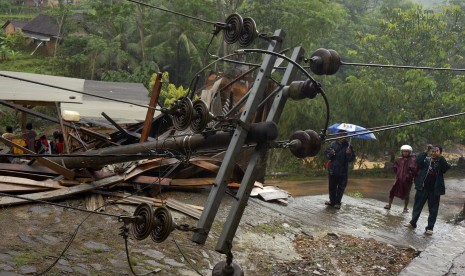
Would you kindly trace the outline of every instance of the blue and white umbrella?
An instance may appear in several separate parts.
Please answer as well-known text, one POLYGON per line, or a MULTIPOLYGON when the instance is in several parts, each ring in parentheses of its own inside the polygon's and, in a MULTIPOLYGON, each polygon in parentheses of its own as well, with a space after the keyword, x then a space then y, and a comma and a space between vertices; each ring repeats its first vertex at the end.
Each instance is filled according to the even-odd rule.
POLYGON ((333 132, 337 132, 341 130, 345 131, 349 133, 361 133, 360 135, 354 136, 353 137, 353 138, 366 139, 376 139, 375 135, 372 133, 366 133, 370 131, 360 126, 352 124, 344 123, 337 123, 332 125, 327 129, 333 132))

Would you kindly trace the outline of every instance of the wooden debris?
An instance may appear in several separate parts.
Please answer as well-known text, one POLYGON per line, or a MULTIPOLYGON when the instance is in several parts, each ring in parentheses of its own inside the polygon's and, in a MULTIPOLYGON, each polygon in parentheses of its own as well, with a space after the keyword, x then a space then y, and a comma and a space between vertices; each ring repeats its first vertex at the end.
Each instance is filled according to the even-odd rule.
POLYGON ((88 195, 87 195, 85 199, 85 205, 87 210, 94 211, 103 211, 105 210, 104 206, 105 204, 102 195, 93 193, 88 195))

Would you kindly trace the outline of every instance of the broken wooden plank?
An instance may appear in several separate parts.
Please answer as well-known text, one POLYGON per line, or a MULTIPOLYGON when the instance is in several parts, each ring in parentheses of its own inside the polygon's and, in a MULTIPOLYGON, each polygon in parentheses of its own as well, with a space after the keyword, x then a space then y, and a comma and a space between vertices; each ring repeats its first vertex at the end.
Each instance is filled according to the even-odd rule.
POLYGON ((204 186, 213 185, 215 179, 213 178, 191 178, 187 179, 172 179, 171 182, 170 186, 204 186))
POLYGON ((202 168, 212 172, 217 173, 219 169, 219 166, 211 163, 207 161, 199 160, 193 160, 189 162, 194 165, 202 168))
POLYGON ((171 181, 171 179, 169 178, 163 178, 155 177, 151 176, 139 175, 130 180, 131 183, 143 184, 152 185, 159 185, 166 186, 170 185, 171 181))
POLYGON ((168 207, 175 210, 190 216, 199 220, 202 213, 202 212, 197 209, 193 208, 190 206, 184 203, 174 199, 170 198, 167 201, 167 207, 168 207))
MULTIPOLYGON (((87 184, 83 184, 71 187, 68 187, 52 191, 42 192, 25 195, 23 196, 32 200, 54 200, 58 199, 65 198, 71 195, 85 192, 104 187, 124 180, 125 176, 116 175, 106 178, 97 180, 93 182, 87 184)), ((28 203, 29 201, 25 199, 12 198, 8 197, 0 197, 0 206, 20 204, 28 203)))
POLYGON ((13 184, 5 183, 0 182, 0 192, 6 193, 27 192, 34 192, 46 190, 50 190, 48 188, 32 186, 26 186, 13 184))
POLYGON ((0 183, 5 184, 10 184, 24 186, 32 186, 51 189, 57 189, 64 188, 64 186, 61 186, 58 181, 48 180, 41 181, 37 181, 25 178, 6 176, 0 176, 0 183))
POLYGON ((33 166, 21 164, 0 163, 0 170, 16 171, 28 173, 47 174, 56 176, 58 173, 44 166, 33 166))
POLYGON ((38 174, 21 172, 19 171, 0 170, 0 175, 16 177, 21 177, 25 178, 26 177, 30 179, 39 180, 41 180, 53 178, 56 176, 38 174))
MULTIPOLYGON (((74 179, 75 175, 75 172, 63 167, 56 163, 46 158, 39 156, 35 157, 33 157, 43 165, 57 172, 65 177, 65 178, 70 179, 74 179)), ((18 148, 29 154, 34 154, 36 153, 15 143, 11 141, 0 136, 0 141, 9 146, 18 148)))

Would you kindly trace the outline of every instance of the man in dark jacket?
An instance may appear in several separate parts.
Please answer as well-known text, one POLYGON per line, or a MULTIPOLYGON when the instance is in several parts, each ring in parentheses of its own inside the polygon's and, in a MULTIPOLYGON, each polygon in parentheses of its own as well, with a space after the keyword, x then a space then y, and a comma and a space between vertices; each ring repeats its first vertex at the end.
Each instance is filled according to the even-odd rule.
MULTIPOLYGON (((326 156, 330 161, 328 169, 329 189, 329 201, 325 202, 326 205, 333 206, 337 209, 340 209, 342 197, 345 189, 347 185, 348 177, 348 163, 354 161, 355 157, 355 153, 352 147, 345 138, 341 138, 331 143, 325 152, 326 156)), ((340 130, 339 135, 343 136, 347 134, 346 132, 340 130)))
POLYGON ((416 191, 411 221, 404 226, 413 229, 417 228, 417 223, 424 205, 428 202, 429 213, 428 220, 428 224, 425 230, 425 234, 432 235, 439 208, 440 196, 445 194, 444 173, 446 173, 450 166, 442 155, 442 147, 438 145, 428 145, 425 149, 425 151, 419 154, 416 159, 417 164, 420 171, 418 175, 415 179, 415 187, 416 191), (431 157, 427 156, 431 150, 431 157))

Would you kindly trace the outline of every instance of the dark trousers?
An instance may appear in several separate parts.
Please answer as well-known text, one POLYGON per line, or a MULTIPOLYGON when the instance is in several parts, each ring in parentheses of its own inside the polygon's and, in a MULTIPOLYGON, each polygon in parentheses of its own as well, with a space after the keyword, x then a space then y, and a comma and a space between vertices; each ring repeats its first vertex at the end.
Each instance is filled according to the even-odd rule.
POLYGON ((329 198, 331 203, 336 204, 341 204, 342 196, 343 198, 344 191, 347 185, 348 180, 348 176, 347 174, 343 175, 329 174, 329 198))
POLYGON ((417 222, 420 216, 422 210, 426 202, 428 202, 429 213, 428 220, 428 224, 425 230, 433 230, 437 218, 439 207, 440 199, 440 195, 434 195, 434 191, 428 190, 422 189, 424 190, 416 190, 412 215, 412 219, 410 223, 413 227, 417 227, 417 222))

